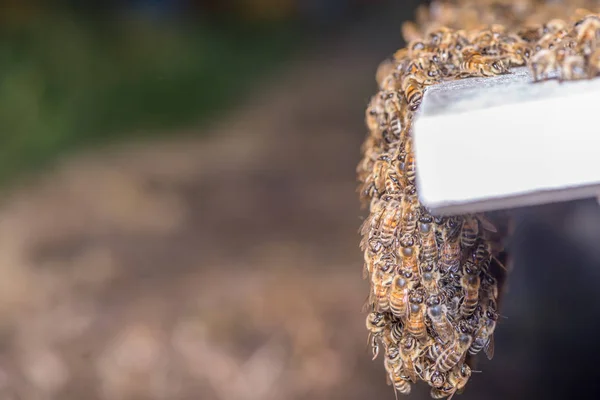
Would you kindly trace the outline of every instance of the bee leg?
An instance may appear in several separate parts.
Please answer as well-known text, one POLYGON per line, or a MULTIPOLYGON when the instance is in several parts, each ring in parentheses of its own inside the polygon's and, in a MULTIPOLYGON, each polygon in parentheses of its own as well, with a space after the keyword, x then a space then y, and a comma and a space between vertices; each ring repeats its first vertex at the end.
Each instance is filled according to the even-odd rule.
POLYGON ((374 336, 371 337, 371 342, 373 357, 372 359, 373 361, 378 357, 379 353, 379 343, 377 342, 377 338, 374 336))
POLYGON ((395 396, 395 400, 398 400, 398 395, 397 390, 394 384, 393 383, 392 381, 392 385, 394 392, 395 396))
POLYGON ((507 268, 496 256, 492 255, 492 259, 496 262, 498 266, 502 268, 504 271, 508 272, 508 270, 507 268))
POLYGON ((538 76, 537 71, 535 67, 535 65, 534 63, 531 67, 532 77, 533 77, 533 81, 536 82, 538 81, 538 76))

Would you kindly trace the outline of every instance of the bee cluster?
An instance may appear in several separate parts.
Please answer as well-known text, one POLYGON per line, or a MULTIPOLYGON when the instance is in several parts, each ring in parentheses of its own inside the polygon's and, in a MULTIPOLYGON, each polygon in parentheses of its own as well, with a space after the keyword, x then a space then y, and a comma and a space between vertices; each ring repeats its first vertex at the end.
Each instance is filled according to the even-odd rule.
POLYGON ((573 11, 575 16, 568 21, 556 19, 557 10, 555 4, 539 7, 541 3, 532 1, 473 1, 435 2, 427 9, 421 8, 417 18, 422 28, 410 23, 402 28, 408 44, 379 66, 376 77, 380 90, 369 102, 365 118, 369 132, 362 147, 363 158, 357 168, 361 200, 371 211, 361 227, 361 249, 364 253, 364 274, 371 282, 366 323, 374 359, 382 352, 389 381, 397 392, 409 394, 412 384, 422 380, 430 385, 432 398, 450 397, 464 388, 470 378, 475 356, 482 351, 491 359, 494 353, 494 333, 498 317, 499 295, 506 270, 503 264, 505 257, 501 242, 506 233, 482 214, 457 216, 435 217, 419 203, 416 184, 416 168, 411 135, 411 124, 427 86, 444 81, 472 77, 488 77, 509 73, 511 67, 528 66, 536 80, 554 76, 567 80, 593 77, 599 73, 597 43, 600 39, 600 14, 578 8, 573 11), (464 22, 466 28, 458 29, 440 25, 451 20, 455 23, 464 22), (545 15, 554 17, 545 23, 536 22, 545 15), (481 27, 481 20, 490 22, 481 27))

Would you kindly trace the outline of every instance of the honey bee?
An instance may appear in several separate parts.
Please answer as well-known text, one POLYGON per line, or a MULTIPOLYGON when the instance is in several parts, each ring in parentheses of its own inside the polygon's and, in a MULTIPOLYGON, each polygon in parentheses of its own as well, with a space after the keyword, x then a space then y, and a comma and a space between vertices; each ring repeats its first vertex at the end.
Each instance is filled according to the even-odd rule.
POLYGON ((403 325, 401 321, 397 321, 393 323, 392 323, 390 327, 389 334, 389 338, 392 343, 398 343, 402 340, 403 334, 403 325))
POLYGON ((588 16, 594 14, 594 12, 584 8, 577 8, 575 10, 571 16, 571 22, 574 23, 578 22, 588 16))
POLYGON ((363 232, 368 232, 369 229, 378 227, 379 221, 380 218, 390 204, 390 199, 382 198, 373 198, 369 204, 370 218, 366 219, 366 226, 367 226, 363 232))
POLYGON ((422 379, 429 383, 433 388, 441 388, 445 385, 446 381, 446 375, 435 369, 432 365, 424 370, 424 373, 422 379))
POLYGON ((452 30, 443 26, 438 27, 434 27, 433 29, 429 29, 426 33, 425 36, 434 47, 438 47, 446 37, 452 34, 452 30))
POLYGON ((405 271, 409 271, 418 276, 419 272, 418 265, 418 248, 415 244, 415 237, 409 234, 404 234, 400 240, 400 255, 402 258, 402 269, 405 271))
POLYGON ((411 111, 417 110, 421 103, 423 98, 424 91, 423 86, 414 76, 410 75, 406 75, 402 80, 401 85, 402 91, 404 92, 405 98, 408 103, 408 106, 411 111))
POLYGON ((424 341, 427 337, 427 333, 425 321, 424 302, 424 290, 418 289, 413 289, 409 294, 409 309, 406 327, 407 332, 419 340, 424 341))
MULTIPOLYGON (((414 284, 412 280, 404 275, 396 275, 393 280, 389 300, 390 309, 393 315, 399 318, 405 319, 408 315, 409 295, 414 286, 414 284)), ((410 277, 412 277, 411 273, 410 277)))
POLYGON ((473 264, 468 262, 464 264, 463 270, 464 274, 461 278, 461 285, 464 294, 464 298, 460 308, 460 312, 462 316, 466 317, 473 314, 478 304, 480 283, 481 283, 478 268, 473 264))
MULTIPOLYGON (((376 197, 376 191, 374 183, 372 182, 372 178, 370 174, 363 179, 360 179, 362 182, 358 189, 360 196, 361 206, 364 208, 372 198, 376 197)), ((364 161, 369 162, 368 159, 364 161)))
MULTIPOLYGON (((418 203, 414 202, 410 197, 404 196, 401 201, 401 206, 402 214, 400 230, 403 234, 408 235, 414 235, 416 231, 419 214, 418 203)), ((410 186, 406 186, 405 191, 410 188, 410 186)))
POLYGON ((388 375, 388 384, 393 384, 395 392, 398 391, 403 394, 409 394, 411 389, 410 384, 405 380, 400 377, 402 369, 403 364, 400 355, 400 349, 396 346, 389 346, 386 352, 386 358, 384 362, 384 366, 388 375))
POLYGON ((388 168, 388 163, 385 158, 380 156, 375 162, 373 168, 370 178, 369 183, 372 183, 375 195, 383 193, 383 191, 385 188, 385 178, 386 172, 388 168))
MULTIPOLYGON (((417 18, 415 18, 419 26, 423 26, 427 24, 428 21, 430 21, 430 7, 424 4, 420 4, 417 8, 415 16, 417 18)), ((440 5, 438 5, 438 9, 440 5)))
POLYGON ((410 383, 405 379, 401 377, 402 373, 403 362, 400 356, 400 349, 396 346, 390 346, 387 350, 386 358, 384 362, 384 366, 388 375, 388 382, 393 384, 395 390, 403 394, 409 394, 411 389, 410 383))
POLYGON ((416 59, 426 55, 429 51, 427 45, 421 40, 417 39, 409 42, 407 49, 407 54, 409 59, 416 59))
POLYGON ((473 342, 468 351, 469 354, 474 355, 478 354, 485 347, 489 340, 485 337, 480 337, 478 332, 473 342))
POLYGON ((403 61, 409 58, 409 50, 407 47, 403 47, 395 52, 392 57, 396 64, 400 64, 403 61))
POLYGON ((494 355, 494 333, 498 317, 498 315, 495 310, 490 307, 486 307, 481 317, 482 325, 480 329, 476 333, 474 342, 468 350, 474 354, 475 354, 483 348, 487 358, 491 360, 494 355), (473 346, 476 340, 477 344, 473 346))
POLYGON ((454 339, 454 329, 445 312, 445 307, 442 303, 442 299, 437 295, 432 295, 427 300, 427 314, 432 324, 433 329, 443 344, 447 343, 454 339))
POLYGON ((446 313, 450 316, 455 319, 460 316, 460 303, 462 300, 462 290, 453 283, 450 283, 443 286, 440 291, 444 296, 446 300, 446 313))
POLYGON ((530 43, 536 42, 542 37, 544 30, 543 26, 538 24, 528 25, 523 27, 517 31, 517 35, 527 42, 530 43))
POLYGON ((399 362, 401 366, 402 361, 400 357, 400 352, 398 347, 394 345, 387 346, 384 364, 384 366, 390 377, 391 378, 399 362))
POLYGON ((474 264, 479 265, 490 258, 490 249, 488 244, 481 241, 480 241, 476 247, 473 256, 474 264))
POLYGON ((396 267, 396 258, 393 252, 388 252, 379 254, 373 257, 373 265, 377 266, 377 270, 380 272, 381 276, 384 281, 391 280, 395 271, 396 267))
POLYGON ((403 130, 403 127, 402 122, 400 118, 397 114, 393 114, 395 115, 390 119, 389 128, 392 133, 396 138, 400 138, 403 130))
POLYGON ((385 314, 379 312, 373 311, 368 314, 366 320, 366 326, 369 333, 368 337, 368 341, 371 345, 373 356, 373 360, 376 359, 379 353, 379 345, 377 340, 384 332, 388 321, 385 314))
POLYGON ((375 310, 382 312, 386 312, 390 310, 389 296, 390 288, 392 280, 383 274, 379 271, 374 271, 371 281, 372 283, 372 298, 370 299, 370 303, 375 305, 375 310))
POLYGON ((420 267, 421 277, 421 283, 428 293, 436 293, 438 290, 438 283, 440 276, 436 266, 435 266, 434 262, 427 262, 425 263, 421 263, 420 267))
POLYGON ((444 349, 443 344, 438 341, 440 340, 434 340, 426 349, 425 354, 429 359, 435 362, 439 357, 442 353, 444 349))
POLYGON ((557 66, 556 54, 554 51, 547 49, 542 49, 533 55, 531 59, 530 67, 533 77, 534 81, 539 81, 544 79, 548 79, 551 73, 556 70, 557 66))
POLYGON ((408 380, 402 377, 402 371, 405 370, 401 367, 397 367, 395 370, 392 378, 394 389, 398 392, 405 395, 409 395, 411 391, 411 385, 408 380))
POLYGON ((392 164, 394 167, 395 173, 399 176, 404 176, 405 166, 406 153, 404 147, 402 146, 397 147, 399 148, 394 149, 394 160, 392 164))
POLYGON ((391 204, 379 219, 378 229, 380 230, 379 235, 379 239, 382 245, 386 247, 391 246, 394 242, 396 235, 397 229, 400 223, 401 217, 401 211, 400 207, 394 207, 394 204, 391 204))
POLYGON ((474 246, 478 237, 479 231, 479 224, 475 217, 470 216, 464 217, 464 222, 462 227, 461 236, 461 243, 464 248, 469 248, 474 246))
MULTIPOLYGON (((415 209, 416 215, 417 220, 419 216, 419 210, 416 187, 415 185, 407 185, 404 190, 404 194, 406 201, 412 205, 415 209)), ((415 225, 414 229, 416 229, 416 222, 415 220, 415 225)))
POLYGON ((411 183, 414 183, 416 175, 416 171, 415 160, 413 152, 408 152, 407 156, 406 157, 406 166, 405 168, 407 181, 411 183))
POLYGON ((436 368, 441 372, 446 372, 450 370, 464 359, 465 356, 472 343, 473 339, 472 335, 465 333, 461 333, 456 340, 445 348, 436 360, 436 368))
POLYGON ((400 343, 400 356, 403 362, 403 366, 402 370, 403 372, 409 380, 416 383, 417 381, 417 377, 420 372, 415 362, 418 358, 419 352, 419 348, 417 340, 413 337, 409 335, 405 335, 402 339, 400 343))
POLYGON ((531 48, 527 43, 521 42, 516 42, 514 43, 505 43, 499 45, 499 48, 502 58, 508 62, 512 66, 522 66, 526 64, 529 60, 531 56, 532 52, 531 48))
POLYGON ((400 91, 397 95, 401 96, 402 107, 399 113, 400 120, 402 121, 403 130, 399 142, 399 149, 400 153, 406 155, 405 144, 409 139, 410 135, 410 128, 412 121, 413 113, 408 110, 408 104, 404 95, 400 91))
POLYGON ((448 374, 447 382, 449 383, 441 388, 436 388, 432 389, 432 397, 437 399, 448 397, 448 400, 451 400, 454 394, 459 393, 464 389, 470 378, 472 372, 470 368, 467 364, 463 363, 462 365, 454 367, 448 374), (435 389, 439 389, 435 393, 434 392, 435 389))
POLYGON ((386 193, 391 194, 398 194, 402 192, 403 187, 397 174, 391 168, 387 173, 385 181, 385 189, 386 193))
POLYGON ((481 283, 481 287, 483 292, 485 293, 485 297, 490 300, 494 301, 498 299, 499 293, 497 281, 494 277, 489 274, 484 274, 484 278, 481 283))
POLYGON ((373 257, 373 256, 377 255, 382 248, 382 246, 378 238, 374 237, 367 237, 366 244, 367 242, 367 247, 366 251, 369 255, 369 257, 373 257))
POLYGON ((457 239, 452 241, 445 241, 442 245, 440 253, 439 267, 441 272, 444 274, 458 269, 460 265, 461 251, 460 247, 460 243, 457 239))
POLYGON ((425 236, 433 232, 433 217, 427 213, 425 208, 423 208, 423 212, 422 212, 420 217, 419 218, 419 232, 421 236, 425 236))
POLYGON ((515 66, 519 66, 527 64, 527 63, 531 57, 532 52, 530 47, 525 43, 516 43, 511 46, 511 48, 508 54, 515 55, 508 59, 511 64, 515 66))
POLYGON ((489 77, 508 73, 508 68, 502 60, 498 58, 484 56, 479 52, 472 48, 467 48, 462 51, 462 57, 463 61, 460 63, 461 77, 476 76, 489 77))
POLYGON ((554 33, 545 33, 537 42, 534 49, 538 52, 541 50, 554 50, 558 49, 562 39, 561 37, 554 33))
POLYGON ((376 72, 376 81, 381 89, 386 90, 393 90, 395 87, 395 80, 392 74, 395 69, 395 62, 391 59, 387 59, 382 62, 379 65, 376 72))
POLYGON ((500 32, 496 32, 491 29, 484 29, 478 30, 473 31, 470 40, 473 44, 479 48, 488 47, 494 47, 495 44, 499 42, 498 39, 500 32))
POLYGON ((398 72, 395 72, 389 75, 389 90, 382 90, 382 94, 384 95, 383 102, 384 114, 386 118, 383 118, 380 120, 381 126, 385 126, 384 121, 389 123, 392 117, 398 115, 402 106, 402 100, 403 96, 399 90, 400 88, 399 84, 400 76, 398 72))
POLYGON ((415 75, 419 83, 423 85, 428 86, 435 84, 441 81, 442 77, 441 71, 435 63, 428 61, 420 63, 420 67, 424 69, 417 73, 415 75))
POLYGON ((571 55, 565 57, 561 64, 560 68, 559 81, 562 82, 565 80, 573 80, 582 79, 586 78, 585 61, 584 57, 580 55, 571 55))
POLYGON ((433 219, 430 215, 426 214, 422 214, 419 220, 419 232, 421 239, 421 249, 420 254, 422 262, 432 262, 436 260, 437 256, 437 243, 436 243, 434 230, 432 225, 433 219))
POLYGON ((454 241, 459 237, 463 223, 463 220, 460 218, 454 217, 446 218, 444 224, 440 227, 443 241, 454 241))
POLYGON ((431 30, 426 35, 433 48, 434 47, 436 49, 433 57, 433 61, 442 65, 447 64, 451 56, 451 51, 456 41, 455 35, 453 31, 445 27, 441 26, 431 30))
POLYGON ((451 389, 451 387, 443 388, 435 388, 435 387, 431 389, 430 393, 430 397, 437 400, 438 399, 443 399, 449 396, 449 393, 448 393, 451 389))
POLYGON ((588 77, 592 78, 596 76, 600 73, 600 48, 597 48, 590 56, 588 62, 588 77))
POLYGON ((365 123, 367 127, 370 131, 374 131, 378 130, 379 124, 379 119, 381 114, 383 114, 383 103, 380 97, 376 95, 372 97, 366 110, 365 115, 365 123))
POLYGON ((545 24, 543 28, 545 32, 550 33, 555 33, 567 30, 568 26, 567 22, 563 20, 555 18, 549 21, 545 24))
POLYGON ((597 45, 600 40, 600 16, 592 14, 575 23, 576 38, 585 56, 589 56, 597 47, 597 45))

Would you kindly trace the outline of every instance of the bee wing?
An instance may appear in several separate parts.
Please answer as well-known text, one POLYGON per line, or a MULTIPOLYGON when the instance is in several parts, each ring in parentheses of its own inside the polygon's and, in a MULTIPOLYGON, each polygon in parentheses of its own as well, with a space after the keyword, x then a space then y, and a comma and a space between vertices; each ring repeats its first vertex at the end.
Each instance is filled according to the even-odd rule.
POLYGON ((483 214, 477 214, 476 217, 479 222, 480 222, 482 227, 486 230, 495 233, 499 232, 498 231, 495 225, 483 214))
POLYGON ((371 293, 369 293, 365 299, 364 303, 361 309, 361 313, 365 313, 373 309, 374 309, 372 305, 371 298, 371 293))
POLYGON ((402 369, 404 374, 409 377, 410 380, 414 383, 418 382, 417 381, 417 373, 415 369, 414 363, 410 363, 412 364, 411 366, 405 365, 404 365, 402 369))
POLYGON ((489 339, 485 346, 484 345, 484 350, 486 355, 489 360, 493 360, 492 359, 494 355, 494 347, 495 349, 494 341, 494 337, 492 334, 489 339))
POLYGON ((448 396, 447 400, 451 400, 454 395, 454 394, 459 393, 461 392, 457 391, 456 387, 455 389, 452 390, 449 397, 448 396))
POLYGON ((477 368, 478 360, 478 358, 469 353, 468 352, 465 359, 465 363, 473 370, 477 368))
POLYGON ((367 235, 369 232, 372 219, 371 215, 365 219, 364 220, 361 225, 358 231, 358 232, 363 238, 361 241, 361 251, 364 251, 366 248, 368 238, 367 235))
POLYGON ((408 43, 414 40, 420 40, 422 39, 421 35, 417 26, 414 22, 410 21, 407 21, 402 24, 401 28, 402 32, 402 35, 405 41, 408 43))

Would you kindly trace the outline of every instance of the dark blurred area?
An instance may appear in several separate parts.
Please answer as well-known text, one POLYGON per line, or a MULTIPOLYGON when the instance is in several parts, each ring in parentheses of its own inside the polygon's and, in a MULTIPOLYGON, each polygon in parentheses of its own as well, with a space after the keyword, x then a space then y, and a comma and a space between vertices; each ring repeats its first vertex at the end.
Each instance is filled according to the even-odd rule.
MULTIPOLYGON (((370 362, 362 306, 367 295, 367 282, 361 280, 362 260, 357 232, 361 221, 354 174, 364 134, 364 108, 376 88, 374 77, 378 63, 402 45, 399 25, 413 14, 417 1, 353 0, 55 1, 0 1, 0 182, 3 186, 0 228, 0 400, 53 399, 164 400, 394 399, 394 391, 386 385, 382 359, 370 362)), ((598 347, 595 340, 600 229, 598 203, 590 201, 515 211, 518 229, 508 243, 514 263, 506 292, 493 361, 482 361, 463 395, 465 399, 498 399, 563 398, 580 389, 596 393, 598 347)), ((420 385, 410 398, 428 399, 428 389, 420 385)))
POLYGON ((331 35, 385 2, 375 0, 333 1, 260 0, 172 1, 147 0, 78 2, 74 1, 47 2, 28 0, 2 1, 0 8, 0 66, 2 85, 0 96, 0 182, 29 167, 45 165, 65 150, 90 143, 104 143, 106 139, 131 137, 136 134, 151 134, 198 124, 217 117, 222 111, 243 103, 253 90, 260 90, 264 78, 286 64, 294 53, 331 35))

